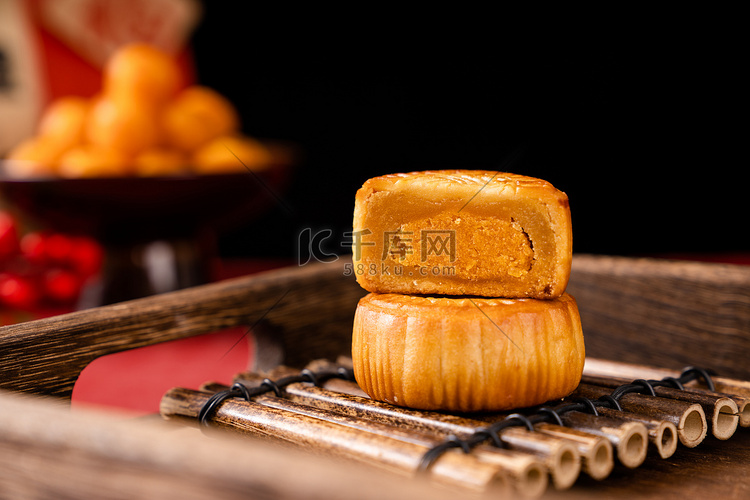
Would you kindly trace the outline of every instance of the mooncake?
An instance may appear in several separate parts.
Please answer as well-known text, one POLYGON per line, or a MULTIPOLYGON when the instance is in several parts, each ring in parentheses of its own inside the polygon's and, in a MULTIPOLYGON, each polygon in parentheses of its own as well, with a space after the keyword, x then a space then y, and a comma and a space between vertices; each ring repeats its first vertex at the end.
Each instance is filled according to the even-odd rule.
POLYGON ((504 172, 464 170, 438 170, 387 175, 368 179, 356 194, 352 234, 353 270, 359 284, 369 292, 550 299, 563 295, 569 279, 572 256, 572 234, 569 204, 567 195, 545 180, 504 172))
POLYGON ((353 330, 352 357, 355 376, 360 387, 373 399, 416 409, 462 411, 493 411, 532 406, 570 394, 580 382, 585 358, 585 351, 579 313, 575 299, 567 293, 555 299, 537 299, 459 298, 370 293, 360 300, 356 309, 353 330))

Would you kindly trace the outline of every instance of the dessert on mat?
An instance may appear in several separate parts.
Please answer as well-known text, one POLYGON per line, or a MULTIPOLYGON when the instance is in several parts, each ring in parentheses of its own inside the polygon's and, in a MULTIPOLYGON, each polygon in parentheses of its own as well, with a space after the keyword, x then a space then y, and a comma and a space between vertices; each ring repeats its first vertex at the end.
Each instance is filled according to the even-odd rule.
POLYGON ((463 170, 442 170, 387 175, 367 180, 356 194, 353 229, 353 269, 359 284, 369 292, 357 305, 353 329, 352 355, 355 378, 362 389, 373 399, 420 409, 463 411, 493 411, 532 406, 570 394, 580 382, 586 352, 576 300, 566 293, 572 258, 571 221, 567 195, 543 180, 510 173, 463 170))

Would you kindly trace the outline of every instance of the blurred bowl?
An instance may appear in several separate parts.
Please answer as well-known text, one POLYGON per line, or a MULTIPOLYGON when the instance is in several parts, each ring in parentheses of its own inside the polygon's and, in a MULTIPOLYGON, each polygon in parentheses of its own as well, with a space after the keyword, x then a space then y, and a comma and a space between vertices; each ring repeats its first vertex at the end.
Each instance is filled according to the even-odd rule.
POLYGON ((97 178, 63 179, 55 178, 19 179, 6 176, 0 161, 0 192, 4 199, 27 215, 58 231, 91 235, 105 241, 145 241, 189 234, 199 227, 209 225, 220 230, 251 218, 277 203, 289 172, 286 166, 279 165, 265 171, 197 176, 97 178))
POLYGON ((119 301, 204 283, 208 280, 208 267, 216 252, 215 238, 221 232, 251 221, 278 204, 283 204, 281 194, 291 174, 291 163, 279 163, 263 171, 225 174, 157 177, 87 178, 72 179, 50 178, 19 179, 8 176, 5 171, 6 163, 0 161, 0 196, 12 206, 49 229, 70 234, 84 234, 98 239, 106 249, 103 290, 95 305, 119 301), (161 250, 156 259, 150 258, 150 244, 159 242, 161 250), (154 283, 154 276, 168 276, 160 283, 154 283))

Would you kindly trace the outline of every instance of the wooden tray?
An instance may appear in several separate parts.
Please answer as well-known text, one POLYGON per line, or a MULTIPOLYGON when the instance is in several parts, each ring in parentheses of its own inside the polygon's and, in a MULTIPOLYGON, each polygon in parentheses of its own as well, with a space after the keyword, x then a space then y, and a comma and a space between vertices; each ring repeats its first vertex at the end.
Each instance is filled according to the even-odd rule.
MULTIPOLYGON (((0 389, 13 392, 0 392, 0 496, 32 498, 64 497, 169 498, 454 498, 453 494, 418 479, 406 479, 373 469, 316 455, 315 450, 301 450, 264 442, 207 437, 198 432, 179 430, 155 418, 129 419, 124 416, 69 410, 66 404, 78 375, 91 361, 106 354, 241 325, 253 326, 257 370, 283 363, 299 367, 313 359, 349 354, 353 309, 364 292, 344 270, 344 259, 334 263, 289 268, 7 327, 0 328, 0 389)), ((712 368, 729 377, 750 380, 750 267, 579 255, 575 257, 569 291, 579 302, 589 356, 679 369, 689 364, 712 368)), ((750 433, 743 430, 726 442, 711 441, 634 470, 617 470, 603 482, 581 480, 574 488, 561 492, 549 491, 546 497, 681 498, 709 494, 732 498, 749 498, 750 433)))

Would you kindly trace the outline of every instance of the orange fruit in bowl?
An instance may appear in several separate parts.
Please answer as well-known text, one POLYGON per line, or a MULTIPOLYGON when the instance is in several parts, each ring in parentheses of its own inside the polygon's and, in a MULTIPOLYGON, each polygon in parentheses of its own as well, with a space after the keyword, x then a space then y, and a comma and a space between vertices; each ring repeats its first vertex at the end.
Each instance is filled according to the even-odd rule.
POLYGON ((61 147, 60 143, 52 138, 41 136, 35 136, 21 142, 10 151, 5 162, 5 172, 8 176, 16 178, 24 178, 39 177, 55 175, 59 160, 65 149, 61 147))
POLYGON ((37 134, 49 138, 53 141, 57 142, 62 149, 68 149, 83 143, 85 136, 85 128, 90 105, 89 99, 73 96, 57 98, 45 109, 40 119, 37 134))
POLYGON ((132 43, 124 46, 117 50, 108 60, 103 71, 103 81, 104 93, 114 98, 132 98, 155 105, 161 104, 172 98, 182 84, 182 80, 180 68, 174 58, 152 46, 142 43, 132 43))
POLYGON ((217 138, 209 142, 194 153, 192 160, 192 167, 194 172, 201 174, 235 173, 249 170, 254 171, 260 171, 268 169, 272 163, 272 156, 268 148, 258 141, 250 137, 239 135, 231 135, 217 138))
POLYGON ((74 148, 64 154, 60 159, 58 167, 58 173, 61 177, 70 178, 113 177, 126 176, 131 174, 130 158, 118 150, 92 145, 83 145, 74 148))
POLYGON ((165 147, 156 147, 142 151, 133 159, 133 167, 135 175, 146 177, 179 175, 189 172, 188 163, 188 159, 185 153, 177 149, 165 147))
POLYGON ((175 147, 188 151, 194 151, 209 141, 218 137, 236 132, 239 127, 239 119, 237 111, 229 100, 213 89, 197 85, 193 85, 180 92, 175 99, 165 106, 162 116, 162 125, 167 143, 175 147))
POLYGON ((161 132, 157 120, 158 114, 154 107, 134 99, 114 99, 104 96, 97 99, 91 107, 86 126, 86 135, 89 142, 93 145, 108 149, 118 150, 129 156, 159 144, 161 140, 161 132))

